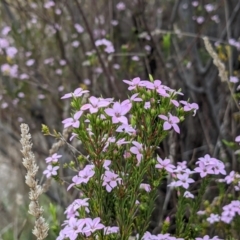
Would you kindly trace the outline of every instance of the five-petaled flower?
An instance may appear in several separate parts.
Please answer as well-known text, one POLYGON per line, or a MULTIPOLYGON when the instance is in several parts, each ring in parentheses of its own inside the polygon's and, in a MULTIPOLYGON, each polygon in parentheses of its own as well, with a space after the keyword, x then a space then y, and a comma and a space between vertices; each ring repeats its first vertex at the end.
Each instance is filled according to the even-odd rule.
POLYGON ((170 130, 172 128, 178 133, 180 133, 180 130, 177 124, 178 123, 180 122, 179 118, 169 113, 169 117, 168 117, 164 115, 158 115, 158 117, 166 121, 164 123, 163 125, 163 129, 166 130, 170 130))
POLYGON ((75 128, 78 128, 80 126, 80 122, 79 119, 83 113, 83 111, 79 111, 77 112, 76 112, 72 118, 68 118, 62 121, 63 125, 64 123, 64 128, 70 127, 71 126, 75 128))
POLYGON ((158 164, 155 165, 156 168, 161 169, 165 169, 167 172, 172 173, 174 172, 175 166, 171 164, 171 163, 170 159, 166 159, 162 160, 158 155, 157 158, 158 164))
POLYGON ((49 177, 53 176, 57 175, 57 171, 59 168, 59 166, 55 166, 49 165, 48 164, 47 169, 43 172, 44 176, 45 174, 47 178, 51 178, 49 177))
POLYGON ((111 192, 113 188, 115 188, 117 185, 118 182, 120 184, 122 180, 118 175, 111 171, 106 170, 104 175, 103 178, 103 186, 106 186, 106 190, 109 192, 111 192))
POLYGON ((91 103, 84 104, 81 108, 82 111, 85 110, 89 109, 90 113, 94 113, 98 112, 98 110, 99 108, 108 106, 110 103, 110 101, 104 99, 93 97, 95 96, 91 96, 89 99, 89 102, 91 103))
POLYGON ((124 124, 128 124, 128 120, 127 119, 124 115, 125 115, 129 112, 131 107, 127 104, 122 104, 118 102, 115 102, 112 108, 109 108, 105 109, 105 113, 109 116, 112 117, 112 122, 115 124, 120 122, 124 124))

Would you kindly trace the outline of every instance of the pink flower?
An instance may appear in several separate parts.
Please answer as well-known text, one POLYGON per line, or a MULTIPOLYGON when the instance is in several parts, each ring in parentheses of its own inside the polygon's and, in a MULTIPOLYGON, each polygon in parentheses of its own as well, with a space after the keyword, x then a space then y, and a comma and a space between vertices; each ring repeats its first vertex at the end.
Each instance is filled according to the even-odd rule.
POLYGON ((69 185, 70 186, 66 189, 68 190, 72 187, 76 185, 79 185, 83 183, 88 183, 88 182, 94 175, 95 174, 94 167, 93 165, 86 165, 84 169, 80 171, 79 171, 78 175, 73 177, 72 179, 73 183, 69 185))
POLYGON ((130 110, 130 106, 122 104, 118 103, 120 102, 115 102, 113 106, 113 108, 107 108, 105 111, 105 112, 108 116, 112 117, 112 122, 115 124, 120 122, 124 124, 128 124, 128 120, 127 119, 124 115, 126 115, 130 110))
POLYGON ((134 146, 130 148, 130 152, 131 152, 137 156, 138 163, 137 166, 139 165, 143 156, 142 151, 143 153, 143 148, 142 144, 138 143, 140 142, 134 141, 132 142, 134 146))
POLYGON ((180 101, 180 104, 181 102, 184 106, 183 109, 186 113, 188 111, 192 111, 193 109, 194 112, 193 116, 197 115, 196 114, 196 112, 199 108, 198 104, 194 103, 189 103, 185 101, 180 101))
POLYGON ((98 217, 94 219, 86 218, 85 220, 86 226, 82 229, 83 233, 84 233, 88 236, 92 233, 96 231, 97 230, 103 229, 105 226, 99 222, 102 220, 98 217))
POLYGON ((7 49, 6 47, 6 52, 7 56, 11 58, 15 57, 16 53, 17 55, 18 50, 14 47, 8 47, 7 49))
POLYGON ((235 142, 236 142, 240 144, 240 135, 235 138, 235 142))
POLYGON ((126 9, 126 7, 124 3, 123 2, 119 2, 116 6, 116 8, 120 11, 122 11, 126 9))
POLYGON ((57 155, 57 153, 54 153, 52 156, 48 157, 44 160, 46 160, 46 163, 54 162, 55 163, 59 161, 57 160, 63 156, 61 155, 57 155))
POLYGON ((73 117, 74 118, 68 118, 62 121, 63 125, 64 123, 64 128, 66 128, 71 126, 75 128, 79 128, 80 124, 79 119, 83 113, 83 111, 79 111, 75 113, 73 117))
POLYGON ((104 235, 108 235, 114 233, 118 233, 119 231, 119 227, 105 227, 104 230, 104 235))
POLYGON ((61 99, 65 99, 73 97, 77 98, 75 97, 81 97, 84 93, 88 93, 89 91, 88 90, 84 90, 81 88, 77 88, 73 93, 69 93, 65 94, 62 98, 61 96, 61 99))
POLYGON ((80 24, 76 23, 75 25, 74 23, 74 26, 76 30, 78 33, 82 33, 84 30, 82 26, 80 24))
POLYGON ((172 128, 172 126, 174 130, 178 133, 180 133, 180 130, 177 124, 178 123, 180 122, 179 118, 175 116, 172 116, 169 112, 169 117, 162 115, 158 115, 158 117, 166 121, 164 122, 163 126, 164 131, 165 130, 168 130, 172 128))
POLYGON ((186 191, 183 196, 186 198, 192 198, 193 200, 194 196, 194 195, 188 191, 186 191))
POLYGON ((81 107, 81 111, 82 109, 83 111, 89 109, 90 113, 94 113, 98 112, 98 110, 99 108, 108 106, 110 103, 110 101, 109 101, 92 96, 89 98, 89 102, 91 103, 85 104, 81 107))
POLYGON ((190 176, 186 173, 182 174, 177 174, 178 181, 176 181, 176 186, 181 186, 186 189, 190 188, 189 187, 189 183, 193 183, 195 181, 192 179, 188 177, 190 176))
POLYGON ((126 83, 131 86, 128 87, 128 90, 132 90, 136 88, 138 85, 139 87, 139 85, 141 81, 139 77, 134 78, 132 81, 126 80, 124 80, 122 81, 126 83))
POLYGON ((55 5, 54 1, 49 1, 44 4, 44 8, 48 9, 54 6, 55 6, 55 5))
POLYGON ((122 180, 118 175, 118 174, 113 173, 115 172, 110 171, 106 170, 108 171, 105 171, 105 173, 103 177, 103 186, 107 186, 106 187, 107 192, 111 192, 113 188, 115 188, 119 182, 119 184, 120 184, 122 180))
POLYGON ((148 184, 143 183, 141 184, 140 185, 140 189, 144 189, 146 192, 150 192, 151 190, 151 186, 148 184))
POLYGON ((167 172, 172 173, 174 172, 175 166, 171 164, 171 163, 170 159, 167 159, 163 160, 159 157, 157 156, 158 165, 157 163, 155 166, 156 168, 161 169, 165 169, 167 172))
POLYGON ((116 130, 116 132, 124 132, 129 134, 130 135, 131 135, 137 131, 130 125, 127 124, 123 124, 119 126, 116 130))
POLYGON ((45 175, 46 175, 47 178, 51 178, 49 177, 57 175, 57 171, 59 168, 59 166, 55 166, 53 167, 52 165, 48 165, 47 168, 43 173, 45 175))
POLYGON ((230 80, 229 81, 233 83, 235 83, 239 82, 239 81, 238 77, 234 76, 230 76, 230 80))
POLYGON ((65 214, 66 214, 68 219, 73 218, 71 217, 79 216, 79 214, 77 210, 81 208, 82 208, 88 213, 90 212, 88 208, 89 204, 87 201, 90 199, 88 198, 84 198, 86 199, 78 199, 74 200, 72 204, 69 205, 64 213, 65 214))
POLYGON ((220 216, 218 214, 214 214, 212 213, 211 212, 210 217, 207 218, 207 221, 211 224, 216 223, 214 222, 219 222, 220 220, 220 216))

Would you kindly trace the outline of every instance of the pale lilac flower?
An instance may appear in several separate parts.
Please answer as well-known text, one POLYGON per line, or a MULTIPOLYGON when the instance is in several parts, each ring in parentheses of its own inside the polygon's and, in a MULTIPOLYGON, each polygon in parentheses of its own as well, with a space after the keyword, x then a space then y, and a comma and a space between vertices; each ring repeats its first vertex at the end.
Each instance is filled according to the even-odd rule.
POLYGON ((141 81, 139 77, 134 78, 132 81, 126 80, 124 80, 122 81, 126 83, 131 86, 128 87, 128 90, 132 90, 136 88, 138 85, 139 87, 139 85, 141 81))
POLYGON ((59 92, 62 92, 64 90, 64 86, 59 86, 58 89, 59 92))
POLYGON ((120 146, 124 144, 128 144, 129 142, 130 141, 126 141, 125 138, 121 138, 123 139, 120 139, 116 142, 117 146, 120 146))
POLYGON ((75 25, 74 23, 74 26, 76 30, 78 33, 82 33, 84 30, 82 26, 80 24, 76 23, 75 25))
POLYGON ((225 182, 228 184, 232 183, 234 181, 235 177, 235 171, 231 171, 225 178, 225 182))
POLYGON ((104 227, 104 235, 110 235, 108 234, 118 233, 119 231, 119 227, 115 226, 116 227, 104 227))
POLYGON ((78 211, 78 209, 83 207, 86 212, 88 213, 90 212, 88 207, 89 205, 89 203, 87 202, 89 199, 90 198, 86 198, 82 199, 78 199, 74 200, 72 204, 69 205, 64 213, 65 214, 66 214, 68 219, 72 217, 79 216, 77 209, 78 211))
POLYGON ((194 103, 189 103, 185 101, 180 101, 180 104, 181 102, 184 106, 183 109, 185 112, 190 111, 194 110, 193 111, 194 113, 193 116, 197 115, 196 114, 196 112, 199 108, 198 104, 194 103))
POLYGON ((26 95, 22 92, 19 92, 18 95, 19 98, 24 98, 25 96, 26 95))
POLYGON ((116 132, 124 132, 129 134, 130 135, 131 135, 137 131, 130 125, 127 124, 123 124, 119 126, 116 130, 116 132))
POLYGON ((65 230, 64 232, 70 240, 74 240, 77 239, 79 233, 83 233, 83 228, 86 223, 86 220, 84 219, 78 219, 73 217, 69 219, 68 222, 67 226, 65 228, 66 232, 65 230))
POLYGON ((2 30, 1 32, 3 36, 4 34, 4 36, 8 35, 8 34, 11 30, 11 28, 9 26, 5 26, 2 30))
POLYGON ((174 116, 169 113, 169 117, 162 115, 158 115, 158 117, 166 121, 164 122, 163 126, 163 129, 166 130, 170 130, 172 128, 178 133, 180 133, 180 130, 177 124, 178 123, 180 122, 179 118, 175 116, 174 116))
POLYGON ((59 15, 62 13, 61 9, 57 8, 55 11, 56 14, 59 15))
POLYGON ((20 74, 19 78, 22 80, 27 79, 29 79, 29 75, 25 73, 21 73, 23 74, 20 74))
POLYGON ((200 175, 202 178, 208 175, 208 174, 212 174, 216 175, 221 174, 225 175, 226 173, 225 169, 225 165, 219 160, 215 158, 210 157, 207 153, 204 157, 199 158, 199 161, 196 162, 196 164, 200 165, 194 169, 194 171, 200 173, 200 175))
POLYGON ((156 168, 161 169, 165 169, 167 172, 172 173, 174 172, 175 166, 171 164, 171 163, 170 159, 166 159, 162 160, 158 155, 157 158, 158 164, 155 165, 156 168))
POLYGON ((122 106, 124 106, 125 105, 129 107, 127 108, 131 108, 132 106, 132 102, 138 102, 142 101, 142 99, 138 97, 137 97, 139 93, 136 93, 132 95, 130 99, 127 99, 122 102, 122 106))
POLYGON ((86 90, 83 90, 82 88, 78 88, 72 93, 68 93, 66 94, 62 97, 60 98, 63 99, 74 97, 76 98, 77 97, 81 97, 84 93, 88 93, 90 91, 86 90))
POLYGON ((85 219, 86 226, 82 229, 82 232, 86 234, 88 236, 92 233, 96 231, 97 230, 103 229, 105 226, 99 222, 102 220, 98 217, 94 219, 88 218, 85 219))
POLYGON ((48 1, 44 4, 44 8, 48 9, 54 6, 55 6, 55 5, 54 1, 48 1))
POLYGON ((140 60, 139 56, 133 56, 132 59, 134 61, 139 61, 140 60))
POLYGON ((189 187, 189 184, 195 182, 193 179, 189 178, 189 174, 185 173, 183 174, 177 174, 178 181, 176 181, 176 186, 181 186, 186 189, 190 188, 189 187))
POLYGON ((240 135, 235 138, 235 142, 236 142, 240 144, 240 135))
POLYGON ((151 105, 150 102, 145 102, 144 107, 144 109, 150 109, 151 105))
POLYGON ((53 58, 49 58, 44 60, 44 64, 48 65, 48 64, 52 65, 54 61, 54 59, 53 58))
POLYGON ((194 195, 188 191, 185 191, 184 195, 183 196, 187 198, 192 198, 193 200, 194 196, 194 195))
POLYGON ((235 83, 239 82, 239 81, 238 77, 234 76, 230 76, 230 80, 229 81, 233 83, 235 83))
POLYGON ((59 155, 56 153, 55 152, 52 156, 48 157, 45 159, 46 163, 54 162, 54 163, 58 162, 59 158, 63 157, 61 156, 63 155, 59 155))
POLYGON ((198 24, 202 24, 205 20, 206 19, 202 16, 200 16, 196 18, 196 20, 198 24))
POLYGON ((89 99, 89 102, 91 103, 84 104, 81 108, 82 111, 89 109, 90 113, 94 113, 98 112, 99 108, 106 107, 110 104, 110 102, 104 99, 93 97, 95 96, 91 96, 89 99))
POLYGON ((4 109, 8 107, 8 103, 4 102, 1 104, 1 108, 4 109))
POLYGON ((89 79, 84 79, 83 81, 85 85, 90 85, 91 84, 91 80, 89 79))
POLYGON ((80 171, 79 171, 78 175, 74 176, 72 179, 73 183, 69 185, 70 186, 66 189, 68 190, 72 187, 76 185, 81 185, 79 184, 86 183, 84 184, 88 183, 88 182, 94 175, 95 174, 94 167, 93 165, 86 165, 84 169, 80 171))
POLYGON ((198 168, 197 166, 194 170, 195 172, 200 174, 201 178, 203 178, 207 176, 209 174, 213 174, 214 172, 211 166, 207 165, 206 165, 202 162, 200 162, 198 168))
POLYGON ((47 169, 43 172, 44 176, 45 174, 47 178, 51 178, 49 177, 53 176, 57 175, 57 171, 59 168, 59 166, 55 166, 49 165, 48 164, 47 169))
POLYGON ((142 151, 143 153, 143 148, 142 144, 136 141, 134 141, 132 142, 134 146, 130 148, 130 152, 131 152, 136 155, 138 162, 137 166, 139 165, 143 156, 142 151))
POLYGON ((197 1, 192 1, 192 5, 193 7, 197 7, 199 4, 199 2, 197 1))
POLYGON ((9 47, 9 43, 6 39, 0 38, 0 49, 4 49, 9 47))
POLYGON ((204 6, 207 12, 211 12, 215 10, 215 6, 212 4, 207 4, 204 6))
POLYGON ((118 25, 118 21, 116 20, 111 20, 111 24, 114 26, 117 26, 118 25))
POLYGON ((80 118, 83 113, 83 111, 79 111, 75 113, 73 117, 74 118, 68 118, 62 121, 63 125, 64 123, 64 128, 70 127, 71 126, 75 128, 79 128, 80 124, 79 118, 80 118))
POLYGON ((71 141, 78 135, 76 133, 72 133, 70 138, 69 141, 71 141))
POLYGON ((120 69, 120 65, 118 64, 113 64, 113 68, 116 69, 120 69))
POLYGON ((26 66, 32 66, 35 62, 35 60, 34 59, 30 59, 26 61, 26 66))
POLYGON ((72 42, 72 46, 76 48, 80 45, 80 42, 76 40, 72 42))
POLYGON ((116 6, 117 10, 122 11, 126 9, 126 5, 122 2, 119 2, 116 6))
POLYGON ((111 192, 113 188, 114 188, 118 185, 116 184, 120 184, 122 180, 118 175, 111 171, 106 170, 104 175, 103 176, 103 186, 107 186, 106 187, 107 192, 111 192))
POLYGON ((105 111, 105 112, 108 116, 112 117, 112 121, 114 124, 119 123, 119 122, 124 124, 128 124, 128 119, 123 115, 125 115, 130 111, 130 107, 127 105, 122 104, 118 102, 115 102, 112 108, 107 108, 105 111))
POLYGON ((220 216, 218 214, 214 214, 212 213, 211 212, 210 217, 207 218, 207 221, 211 224, 216 223, 214 222, 219 222, 220 220, 220 216))
POLYGON ((200 210, 196 213, 199 215, 205 215, 206 213, 206 211, 202 210, 200 210))
POLYGON ((67 62, 65 61, 67 60, 61 59, 59 62, 59 63, 61 66, 65 66, 67 62))
POLYGON ((9 47, 7 48, 6 49, 6 55, 11 58, 14 58, 15 56, 18 52, 18 50, 14 47, 9 47))
POLYGON ((146 192, 150 192, 151 190, 151 186, 149 184, 141 183, 140 185, 140 189, 144 189, 146 192))
POLYGON ((220 23, 220 19, 218 15, 214 15, 211 17, 212 18, 210 19, 216 23, 220 23))
POLYGON ((56 69, 56 71, 55 71, 57 75, 62 75, 62 69, 56 69))
POLYGON ((174 106, 179 107, 179 102, 177 100, 171 99, 170 101, 174 106))
POLYGON ((111 164, 111 160, 104 160, 103 168, 106 170, 109 170, 109 165, 111 164))

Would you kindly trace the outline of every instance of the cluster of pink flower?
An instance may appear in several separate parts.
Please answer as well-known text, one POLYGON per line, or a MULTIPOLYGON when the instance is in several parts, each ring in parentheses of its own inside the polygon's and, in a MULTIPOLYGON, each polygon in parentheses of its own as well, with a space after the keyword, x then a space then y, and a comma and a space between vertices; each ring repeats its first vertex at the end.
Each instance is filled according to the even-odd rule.
MULTIPOLYGON (((59 168, 59 166, 57 166, 49 164, 47 167, 47 169, 43 172, 44 176, 45 174, 47 178, 50 178, 51 176, 55 176, 57 175, 57 171, 59 168)), ((57 155, 57 153, 54 153, 52 156, 48 157, 45 159, 46 163, 51 163, 55 164, 58 163, 59 158, 63 157, 61 156, 63 155, 57 155)))
MULTIPOLYGON (((97 114, 101 108, 101 113, 99 116, 102 121, 111 121, 112 125, 117 125, 116 132, 124 132, 131 136, 135 136, 136 132, 135 126, 130 125, 126 115, 130 112, 134 102, 141 102, 145 101, 144 106, 145 110, 151 109, 152 100, 139 97, 140 92, 133 94, 130 98, 122 102, 115 102, 111 99, 97 98, 93 96, 89 98, 89 102, 81 106, 79 110, 74 114, 72 118, 68 118, 63 121, 64 128, 68 127, 79 128, 81 123, 80 119, 84 114, 87 109, 92 114, 97 114), (146 102, 149 105, 145 108, 146 102)), ((189 176, 198 173, 202 179, 208 176, 226 175, 225 165, 221 161, 207 154, 203 157, 200 157, 196 163, 197 166, 192 170, 187 167, 187 162, 178 162, 176 166, 171 163, 170 159, 165 159, 157 158, 156 168, 165 171, 172 176, 173 180, 169 185, 171 187, 180 187, 186 190, 183 196, 186 198, 194 198, 194 195, 188 191, 189 187, 195 181, 189 176)), ((66 210, 67 218, 64 229, 62 230, 58 239, 63 239, 65 236, 75 240, 78 234, 89 236, 97 230, 104 229, 105 234, 118 232, 118 227, 105 227, 100 222, 100 218, 90 219, 78 219, 78 213, 77 209, 84 207, 86 212, 89 213, 87 198, 75 200, 66 210)), ((163 98, 168 98, 170 103, 177 108, 181 108, 185 112, 192 111, 194 115, 198 109, 198 105, 194 103, 189 103, 185 101, 178 101, 171 97, 179 93, 163 85, 160 80, 151 81, 143 81, 139 78, 135 78, 132 81, 126 80, 123 81, 129 85, 129 91, 137 91, 144 88, 148 91, 153 91, 163 98)), ((123 138, 117 140, 113 135, 107 138, 102 139, 105 145, 103 150, 107 151, 109 146, 113 143, 119 146, 126 144, 131 144, 128 151, 122 156, 126 159, 135 155, 138 167, 144 157, 145 147, 142 143, 135 141, 127 141, 123 138)), ((102 186, 109 192, 121 185, 123 173, 119 174, 110 168, 111 160, 104 160, 103 165, 104 171, 101 176, 102 186)), ((234 216, 240 213, 239 201, 232 201, 232 203, 223 207, 223 211, 221 216, 213 213, 206 219, 210 224, 219 221, 227 223, 231 222, 234 216)), ((85 166, 78 174, 71 179, 73 183, 69 185, 68 189, 74 186, 78 186, 82 184, 87 184, 95 175, 95 166, 91 164, 85 166)), ((173 128, 178 134, 180 131, 178 124, 181 120, 177 117, 169 113, 167 116, 162 114, 157 115, 162 121, 162 128, 165 132, 173 128)), ((146 232, 143 239, 179 239, 166 234, 160 234, 156 236, 146 232)), ((78 98, 89 91, 78 88, 72 93, 65 94, 62 99, 71 98, 69 97, 78 98)), ((233 171, 227 176, 219 181, 229 184, 235 182, 239 175, 233 171)), ((151 192, 151 186, 145 183, 141 183, 140 188, 147 192, 151 192)), ((199 240, 220 239, 216 237, 211 238, 207 235, 202 238, 195 238, 199 240)), ((57 155, 46 159, 47 162, 56 162, 57 155)), ((94 135, 90 126, 87 130, 89 137, 94 135)), ((90 122, 87 118, 84 123, 90 122)), ((52 174, 48 172, 48 177, 52 174)), ((236 191, 239 186, 235 186, 236 191)), ((135 204, 139 204, 138 200, 135 204)))

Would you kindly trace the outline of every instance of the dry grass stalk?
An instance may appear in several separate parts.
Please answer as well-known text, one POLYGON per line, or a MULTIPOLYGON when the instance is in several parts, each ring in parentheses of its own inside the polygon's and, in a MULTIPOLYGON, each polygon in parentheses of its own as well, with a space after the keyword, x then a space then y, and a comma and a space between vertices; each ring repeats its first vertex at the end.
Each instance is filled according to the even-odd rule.
POLYGON ((218 68, 219 74, 219 76, 222 82, 228 82, 228 77, 225 67, 226 66, 222 63, 217 54, 214 50, 208 38, 207 37, 203 37, 204 42, 206 50, 207 50, 210 55, 213 59, 213 61, 214 65, 218 68))
POLYGON ((35 179, 37 172, 39 168, 36 163, 34 154, 33 154, 32 150, 31 136, 29 133, 29 128, 27 124, 21 124, 21 139, 20 141, 22 145, 22 149, 21 151, 24 157, 23 158, 23 164, 26 169, 27 169, 27 173, 25 177, 26 183, 30 188, 29 197, 30 201, 31 201, 29 205, 29 213, 35 217, 36 218, 33 233, 37 238, 37 240, 42 240, 46 238, 48 234, 49 227, 42 215, 43 211, 43 209, 39 204, 38 200, 39 196, 43 193, 43 189, 41 185, 38 185, 38 183, 36 179, 35 179))

